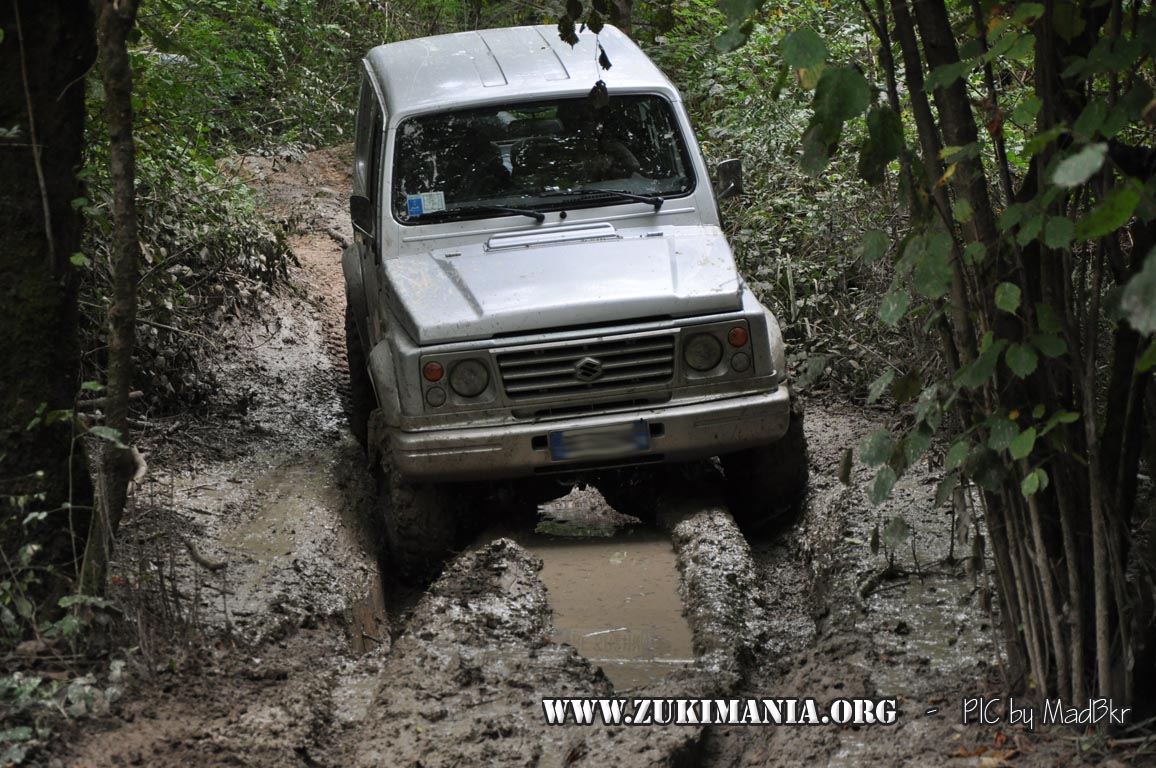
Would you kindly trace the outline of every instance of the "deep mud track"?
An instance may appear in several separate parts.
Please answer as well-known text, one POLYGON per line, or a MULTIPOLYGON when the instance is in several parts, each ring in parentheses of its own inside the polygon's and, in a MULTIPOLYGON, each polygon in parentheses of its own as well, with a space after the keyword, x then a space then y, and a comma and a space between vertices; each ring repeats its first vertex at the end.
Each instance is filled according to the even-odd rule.
POLYGON ((883 509, 866 504, 864 470, 846 487, 834 479, 841 452, 878 426, 856 410, 808 401, 813 488, 800 521, 748 543, 722 505, 717 470, 696 466, 664 488, 657 527, 634 526, 592 491, 578 491, 546 507, 538 532, 502 527, 501 499, 478 500, 475 511, 495 521, 425 592, 410 592, 394 584, 379 562, 377 506, 364 457, 344 427, 341 244, 347 237, 348 148, 318 152, 298 160, 247 159, 244 164, 275 207, 301 216, 290 287, 266 298, 258 314, 222 330, 221 387, 212 413, 173 423, 150 435, 152 474, 127 525, 122 581, 142 596, 149 567, 166 578, 170 624, 141 622, 140 650, 130 655, 131 691, 108 717, 78 721, 42 761, 54 765, 340 766, 791 765, 972 765, 1016 751, 1019 764, 1068 764, 1066 747, 955 724, 960 694, 999 691, 992 617, 986 607, 986 564, 965 572, 961 556, 949 557, 951 514, 932 503, 937 473, 926 467, 909 474, 883 509), (611 696, 720 697, 737 696, 898 697, 900 720, 887 727, 548 726, 543 715, 542 698, 611 696), (876 522, 901 514, 915 531, 913 545, 873 555, 867 545, 876 522), (891 557, 895 579, 871 582, 891 557))

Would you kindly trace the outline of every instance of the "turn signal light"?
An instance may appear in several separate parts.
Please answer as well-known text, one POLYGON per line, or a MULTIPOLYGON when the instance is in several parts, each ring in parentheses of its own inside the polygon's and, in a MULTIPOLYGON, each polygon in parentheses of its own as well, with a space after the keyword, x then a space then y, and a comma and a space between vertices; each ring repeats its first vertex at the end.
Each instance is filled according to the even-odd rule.
POLYGON ((443 377, 445 372, 443 367, 440 363, 431 361, 426 363, 423 367, 422 372, 425 379, 430 382, 435 382, 440 381, 443 377))
POLYGON ((748 331, 743 327, 733 327, 728 333, 728 341, 732 347, 740 347, 745 345, 748 341, 748 331))

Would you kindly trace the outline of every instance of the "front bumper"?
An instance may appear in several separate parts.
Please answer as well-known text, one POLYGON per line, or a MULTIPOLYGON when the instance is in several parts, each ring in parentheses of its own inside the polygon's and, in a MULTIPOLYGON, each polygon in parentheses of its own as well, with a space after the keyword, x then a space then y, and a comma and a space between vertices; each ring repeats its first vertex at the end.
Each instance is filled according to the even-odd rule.
POLYGON ((409 481, 443 481, 514 478, 545 474, 566 474, 611 467, 694 460, 774 442, 786 433, 790 418, 789 394, 785 385, 769 392, 657 407, 622 413, 557 420, 479 427, 462 427, 408 432, 386 428, 394 468, 409 481), (606 456, 595 460, 552 461, 547 438, 552 431, 626 425, 639 419, 646 421, 650 432, 649 451, 606 456))

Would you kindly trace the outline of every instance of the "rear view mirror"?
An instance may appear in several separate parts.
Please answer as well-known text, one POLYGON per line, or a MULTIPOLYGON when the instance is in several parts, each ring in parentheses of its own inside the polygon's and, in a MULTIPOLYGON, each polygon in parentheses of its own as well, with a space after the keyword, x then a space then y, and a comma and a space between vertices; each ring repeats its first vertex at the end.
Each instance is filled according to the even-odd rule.
POLYGON ((350 211, 352 223, 355 230, 368 237, 373 238, 373 206, 369 198, 361 195, 352 195, 350 199, 350 211))
POLYGON ((717 197, 720 200, 743 194, 742 168, 741 159, 728 159, 719 163, 717 167, 718 190, 717 197))

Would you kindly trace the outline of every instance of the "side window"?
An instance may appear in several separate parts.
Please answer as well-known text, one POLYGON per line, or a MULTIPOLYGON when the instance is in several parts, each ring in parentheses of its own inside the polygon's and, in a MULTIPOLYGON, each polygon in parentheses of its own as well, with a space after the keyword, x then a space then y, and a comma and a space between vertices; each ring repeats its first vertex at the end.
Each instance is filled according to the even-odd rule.
POLYGON ((380 131, 380 109, 368 76, 363 76, 358 107, 355 145, 354 188, 355 193, 371 196, 376 185, 373 181, 374 177, 371 167, 374 163, 374 133, 380 131))
POLYGON ((374 122, 371 128, 371 134, 369 154, 368 181, 367 196, 375 203, 374 210, 378 209, 377 203, 382 191, 382 172, 383 134, 382 120, 376 107, 374 113, 374 122))

